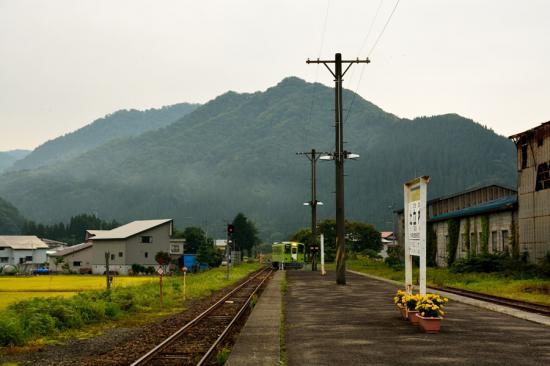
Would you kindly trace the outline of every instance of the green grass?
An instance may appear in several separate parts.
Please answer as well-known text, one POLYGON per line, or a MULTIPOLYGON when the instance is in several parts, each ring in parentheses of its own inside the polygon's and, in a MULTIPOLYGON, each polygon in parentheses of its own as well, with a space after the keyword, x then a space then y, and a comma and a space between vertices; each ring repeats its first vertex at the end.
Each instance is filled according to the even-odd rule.
MULTIPOLYGON (((497 273, 452 273, 445 268, 427 268, 427 285, 441 287, 447 286, 514 299, 546 305, 550 305, 550 280, 538 279, 517 279, 507 278, 497 273)), ((353 270, 389 279, 397 281, 404 282, 404 270, 395 270, 387 266, 381 261, 363 258, 357 259, 347 260, 347 268, 353 270)), ((413 280, 417 282, 418 274, 418 268, 414 268, 413 273, 413 280)))
MULTIPOLYGON (((149 278, 146 282, 139 285, 114 287, 111 291, 100 290, 84 291, 72 297, 34 298, 13 303, 0 313, 0 346, 18 346, 30 342, 39 342, 68 334, 72 337, 79 337, 94 334, 112 326, 114 322, 124 322, 130 319, 138 319, 138 323, 144 319, 155 319, 186 308, 183 298, 183 276, 173 276, 163 278, 163 306, 160 305, 159 283, 158 278, 149 278)), ((187 274, 186 300, 208 297, 211 293, 236 282, 260 267, 258 263, 240 265, 231 269, 229 280, 226 280, 225 268, 218 268, 197 274, 187 274)))

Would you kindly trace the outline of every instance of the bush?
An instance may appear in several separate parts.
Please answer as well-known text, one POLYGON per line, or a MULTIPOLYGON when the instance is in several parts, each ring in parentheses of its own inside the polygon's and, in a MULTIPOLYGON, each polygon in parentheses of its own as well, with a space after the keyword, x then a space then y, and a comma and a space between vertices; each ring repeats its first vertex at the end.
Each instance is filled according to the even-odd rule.
POLYGON ((368 257, 368 258, 375 259, 382 259, 381 255, 376 251, 372 249, 366 249, 362 251, 361 254, 368 257))
POLYGON ((451 273, 493 273, 497 272, 507 277, 522 278, 531 278, 536 276, 537 268, 532 264, 528 263, 527 258, 516 259, 511 257, 504 253, 500 254, 484 254, 477 256, 473 256, 469 258, 464 258, 457 260, 450 268, 451 273))
POLYGON ((539 260, 538 266, 537 269, 537 274, 541 277, 546 278, 550 278, 550 253, 547 253, 543 258, 539 260))
POLYGON ((20 323, 16 319, 12 317, 7 314, 2 314, 0 317, 0 346, 16 346, 24 344, 26 338, 23 330, 20 323))

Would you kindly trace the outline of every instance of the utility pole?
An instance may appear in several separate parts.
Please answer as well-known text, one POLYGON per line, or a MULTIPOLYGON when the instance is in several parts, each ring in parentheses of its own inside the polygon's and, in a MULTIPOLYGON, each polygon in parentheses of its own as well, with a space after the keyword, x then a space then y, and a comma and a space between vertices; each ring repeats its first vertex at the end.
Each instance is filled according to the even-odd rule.
POLYGON ((332 159, 335 161, 336 189, 336 267, 337 276, 336 279, 337 284, 346 285, 345 266, 345 222, 344 199, 344 159, 352 157, 350 153, 344 150, 343 146, 344 142, 343 137, 343 118, 342 95, 342 87, 343 77, 349 69, 353 63, 371 63, 368 58, 361 60, 358 58, 355 60, 342 60, 342 55, 336 52, 334 60, 307 60, 306 63, 323 64, 330 72, 334 76, 335 86, 335 151, 332 155, 332 159), (342 64, 347 64, 346 70, 342 71, 342 64), (334 64, 334 72, 327 64, 334 64))
POLYGON ((106 286, 107 290, 110 290, 111 286, 110 270, 109 266, 110 252, 105 252, 106 273, 106 286))
POLYGON ((321 155, 326 155, 327 153, 318 152, 314 149, 312 149, 311 152, 299 152, 295 154, 300 155, 305 155, 311 163, 311 200, 303 204, 311 206, 311 235, 310 250, 310 254, 312 254, 312 271, 317 271, 316 255, 317 253, 315 249, 311 249, 317 247, 317 222, 316 211, 317 205, 321 205, 324 204, 316 199, 316 163, 321 155))

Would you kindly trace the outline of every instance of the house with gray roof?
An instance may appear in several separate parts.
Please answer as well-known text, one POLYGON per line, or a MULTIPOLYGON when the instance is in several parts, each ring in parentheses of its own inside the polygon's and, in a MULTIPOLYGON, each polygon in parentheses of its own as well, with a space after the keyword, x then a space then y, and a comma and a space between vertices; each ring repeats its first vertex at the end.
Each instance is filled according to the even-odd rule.
POLYGON ((17 266, 22 270, 29 270, 37 267, 47 261, 47 257, 46 253, 49 248, 47 244, 35 236, 0 236, 0 266, 11 265, 17 266))
POLYGON ((127 275, 133 264, 139 264, 147 267, 149 266, 158 267, 155 258, 156 253, 162 251, 171 253, 171 244, 170 239, 173 232, 173 219, 163 219, 161 220, 144 220, 134 221, 127 224, 111 230, 87 230, 86 237, 87 242, 92 244, 92 259, 91 257, 92 271, 95 274, 103 274, 106 270, 106 257, 109 258, 109 269, 125 275, 127 275))
POLYGON ((86 242, 61 249, 48 254, 48 261, 50 270, 60 271, 62 265, 68 266, 68 268, 71 272, 84 273, 92 273, 92 242, 86 242), (59 258, 63 258, 61 264, 57 265, 59 258))

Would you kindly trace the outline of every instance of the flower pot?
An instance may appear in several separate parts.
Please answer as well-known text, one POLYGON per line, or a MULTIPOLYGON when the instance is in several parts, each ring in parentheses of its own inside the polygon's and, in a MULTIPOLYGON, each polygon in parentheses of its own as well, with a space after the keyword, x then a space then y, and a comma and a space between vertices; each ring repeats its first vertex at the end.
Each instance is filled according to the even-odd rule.
POLYGON ((407 320, 408 318, 407 311, 406 307, 399 305, 397 305, 397 307, 400 312, 402 319, 407 320))
POLYGON ((440 330, 442 317, 424 317, 419 314, 415 314, 415 316, 418 320, 419 325, 421 330, 426 333, 439 333, 440 330))
POLYGON ((408 318, 408 319, 412 325, 419 325, 419 318, 416 317, 416 316, 418 313, 418 311, 414 310, 407 310, 408 318))

